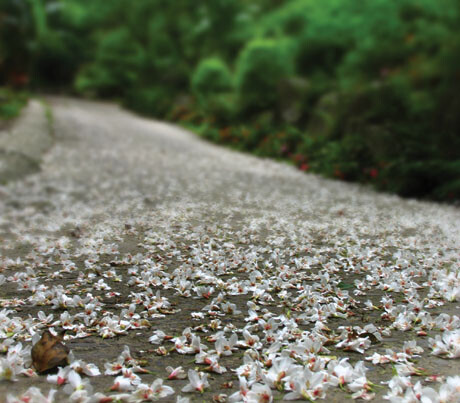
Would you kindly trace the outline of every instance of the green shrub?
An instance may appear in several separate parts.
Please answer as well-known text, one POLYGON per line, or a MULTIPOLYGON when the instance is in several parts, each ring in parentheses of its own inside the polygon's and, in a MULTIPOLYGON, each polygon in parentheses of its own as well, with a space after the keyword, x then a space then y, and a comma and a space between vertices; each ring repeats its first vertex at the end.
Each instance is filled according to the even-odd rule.
POLYGON ((21 110, 26 104, 28 99, 28 95, 24 92, 18 92, 12 91, 6 88, 0 88, 0 121, 10 119, 18 116, 21 110))
POLYGON ((237 86, 239 106, 242 113, 245 114, 257 112, 267 109, 276 109, 278 94, 278 86, 281 80, 293 74, 294 69, 292 48, 287 40, 256 39, 248 43, 239 56, 237 62, 237 86))
POLYGON ((460 182, 458 179, 460 176, 460 160, 454 161, 432 160, 421 160, 407 161, 401 160, 392 162, 384 171, 383 175, 387 182, 382 188, 392 191, 404 196, 417 197, 429 196, 431 198, 441 200, 447 200, 458 199, 460 196, 460 182))
POLYGON ((233 89, 233 81, 231 73, 226 64, 219 58, 206 58, 199 63, 192 76, 191 83, 193 93, 199 98, 205 99, 210 95, 228 92, 233 89))
POLYGON ((199 63, 191 78, 191 85, 192 91, 196 98, 200 108, 204 113, 216 116, 217 118, 224 119, 232 115, 233 105, 233 98, 232 94, 233 86, 233 79, 230 71, 226 64, 219 58, 206 58, 199 63))
POLYGON ((141 47, 136 42, 127 28, 119 28, 102 35, 103 36, 99 43, 95 61, 82 69, 77 77, 75 86, 77 91, 82 92, 93 92, 98 95, 103 96, 123 96, 137 81, 142 64, 144 55, 141 47))
POLYGON ((140 89, 138 88, 128 89, 123 100, 125 106, 134 110, 139 113, 147 115, 152 115, 158 117, 164 117, 171 109, 174 104, 175 94, 166 88, 159 86, 156 87, 140 89))
POLYGON ((65 85, 71 80, 76 72, 77 64, 79 59, 77 50, 78 46, 72 38, 50 32, 39 39, 36 43, 33 58, 33 72, 34 84, 44 87, 57 87, 65 85))

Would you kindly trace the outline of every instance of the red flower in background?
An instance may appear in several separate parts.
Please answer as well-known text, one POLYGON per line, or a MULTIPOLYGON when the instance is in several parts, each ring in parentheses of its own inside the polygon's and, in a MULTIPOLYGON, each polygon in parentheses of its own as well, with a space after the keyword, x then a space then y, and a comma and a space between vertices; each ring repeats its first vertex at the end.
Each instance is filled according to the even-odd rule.
POLYGON ((311 168, 310 167, 308 163, 302 163, 299 168, 299 169, 303 171, 307 171, 311 168))
POLYGON ((13 85, 17 87, 22 87, 28 84, 29 80, 29 76, 25 73, 21 72, 12 72, 10 75, 10 80, 13 85))
POLYGON ((374 168, 371 168, 369 171, 369 173, 370 177, 374 179, 377 178, 378 174, 379 174, 378 169, 374 168))

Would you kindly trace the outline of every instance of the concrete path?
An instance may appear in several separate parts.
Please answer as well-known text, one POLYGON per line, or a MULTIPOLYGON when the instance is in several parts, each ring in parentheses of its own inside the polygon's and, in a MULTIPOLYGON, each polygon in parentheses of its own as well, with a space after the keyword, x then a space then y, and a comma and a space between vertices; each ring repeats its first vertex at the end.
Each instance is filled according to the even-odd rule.
MULTIPOLYGON (((47 288, 60 284, 83 296, 89 288, 104 301, 104 292, 80 279, 81 292, 72 288, 78 277, 65 274, 66 261, 71 261, 82 272, 89 271, 102 279, 101 269, 119 259, 141 268, 147 258, 162 268, 173 282, 173 270, 212 270, 211 285, 218 287, 210 299, 233 287, 231 277, 246 281, 251 278, 251 272, 266 269, 270 276, 255 274, 256 282, 264 281, 277 304, 266 306, 278 315, 282 306, 293 308, 283 301, 296 298, 306 284, 325 281, 347 291, 361 305, 370 297, 376 307, 385 295, 394 295, 394 301, 407 306, 404 298, 422 288, 417 297, 425 306, 430 299, 443 302, 431 312, 455 314, 460 297, 455 288, 459 286, 460 210, 452 206, 401 199, 396 196, 379 194, 360 186, 325 179, 300 172, 290 166, 227 150, 207 143, 175 126, 137 117, 113 105, 62 98, 51 98, 56 142, 45 155, 38 172, 0 187, 0 267, 6 279, 15 272, 26 272, 29 267, 48 276, 47 288), (318 277, 304 277, 305 269, 320 273, 322 268, 329 272, 329 280, 318 277), (435 282, 454 272, 451 289, 435 282), (399 284, 401 275, 385 275, 387 269, 395 273, 402 270, 409 286, 399 284), (300 283, 286 286, 292 276, 298 276, 300 283), (361 295, 357 286, 361 280, 366 284, 361 295), (280 289, 274 286, 277 278, 280 282, 280 289), (437 273, 438 277, 430 277, 430 271, 437 273), (430 278, 431 285, 421 285, 430 278), (49 277, 54 270, 56 277, 49 277)), ((102 368, 104 360, 116 358, 125 343, 141 352, 141 340, 125 336, 101 347, 101 353, 71 337, 68 342, 75 354, 94 361, 102 368)), ((187 326, 200 324, 192 320, 191 312, 203 309, 208 300, 197 306, 194 300, 170 297, 181 309, 179 323, 169 316, 144 333, 150 337, 155 328, 166 328, 178 335, 187 326)), ((16 290, 15 278, 9 280, 12 289, 3 286, 0 296, 4 307, 10 309, 30 303, 30 290, 16 290)), ((416 338, 416 329, 406 332, 395 329, 387 346, 402 346, 402 342, 416 338)), ((335 331, 341 325, 354 324, 363 326, 364 309, 362 305, 358 314, 328 326, 335 331)), ((138 288, 128 284, 129 273, 123 272, 122 284, 109 283, 127 298, 138 288)), ((460 372, 458 361, 449 361, 444 372, 433 369, 444 360, 426 362, 435 372, 453 375, 460 372)), ((20 391, 38 381, 21 381, 14 387, 20 391)), ((16 314, 36 318, 38 307, 16 314)), ((17 339, 29 345, 31 334, 21 333, 17 339)), ((44 123, 29 123, 30 129, 43 130, 44 123)), ((251 294, 240 305, 245 315, 251 294)), ((422 342, 428 358, 430 351, 426 338, 422 342)), ((155 361, 151 369, 159 371, 163 366, 155 361)), ((113 312, 122 308, 105 301, 113 312)), ((9 389, 2 384, 0 390, 5 396, 9 389)), ((200 287, 207 284, 205 276, 200 278, 200 287)), ((57 319, 61 311, 49 310, 57 319)), ((43 328, 33 321, 36 332, 43 328)), ((222 384, 217 375, 214 385, 222 384)), ((234 388, 228 394, 238 389, 237 379, 234 388)))

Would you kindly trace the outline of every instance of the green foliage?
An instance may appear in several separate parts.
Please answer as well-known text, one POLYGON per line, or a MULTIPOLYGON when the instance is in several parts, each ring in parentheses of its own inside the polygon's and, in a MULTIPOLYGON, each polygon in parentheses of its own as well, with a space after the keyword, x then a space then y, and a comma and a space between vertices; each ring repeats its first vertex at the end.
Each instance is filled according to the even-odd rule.
POLYGON ((265 109, 275 109, 277 104, 278 96, 278 87, 282 80, 293 74, 293 62, 291 49, 287 40, 256 39, 248 43, 245 48, 241 51, 236 64, 237 78, 237 87, 240 110, 244 113, 252 113, 261 111, 265 109))
POLYGON ((31 74, 34 79, 34 85, 44 87, 54 87, 65 86, 68 82, 72 80, 76 72, 76 66, 79 61, 78 52, 74 52, 76 46, 71 37, 67 37, 63 34, 53 33, 47 33, 39 38, 35 43, 34 54, 32 55, 33 65, 31 74))
POLYGON ((230 71, 226 64, 219 58, 207 58, 201 61, 196 68, 191 78, 191 85, 192 91, 195 96, 202 111, 205 115, 212 115, 220 118, 220 120, 224 120, 232 114, 232 97, 231 93, 233 89, 233 79, 230 71))
POLYGON ((142 88, 135 87, 127 90, 123 102, 126 106, 142 114, 147 115, 166 116, 171 110, 173 104, 174 106, 175 96, 167 88, 159 86, 160 87, 142 88))
POLYGON ((0 4, 0 84, 8 83, 20 86, 28 83, 28 69, 30 57, 29 40, 34 35, 33 28, 33 17, 26 1, 2 1, 0 4))
POLYGON ((9 89, 0 87, 0 124, 2 120, 6 120, 11 119, 19 115, 20 111, 26 104, 28 99, 28 95, 23 92, 16 92, 9 89))
POLYGON ((84 46, 80 32, 74 32, 74 27, 67 25, 65 30, 53 29, 48 25, 59 25, 61 11, 63 4, 57 1, 37 0, 5 0, 0 3, 0 38, 8 38, 0 41, 0 82, 21 88, 29 84, 31 87, 50 88, 68 86, 73 79, 79 63, 81 63, 84 46))
POLYGON ((385 179, 391 179, 387 186, 389 190, 396 192, 404 196, 423 195, 427 195, 431 198, 439 200, 458 200, 460 196, 460 161, 448 161, 432 159, 428 160, 394 161, 388 166, 383 174, 385 179))
POLYGON ((129 31, 127 28, 118 28, 104 35, 98 46, 96 60, 89 66, 80 73, 76 80, 76 90, 84 92, 91 89, 98 95, 105 96, 124 95, 127 89, 135 84, 138 76, 138 71, 142 64, 143 52, 141 47, 133 45, 133 40, 129 31))
POLYGON ((252 0, 206 0, 201 2, 154 0, 5 0, 0 3, 0 81, 15 87, 58 88, 89 96, 110 97, 143 114, 179 120, 209 139, 258 154, 287 160, 304 171, 312 171, 342 179, 369 183, 377 188, 406 196, 448 200, 459 198, 460 124, 460 2, 456 0, 252 0))
POLYGON ((232 90, 233 84, 232 76, 230 71, 226 64, 220 58, 206 58, 199 63, 192 76, 191 83, 193 91, 197 97, 206 97, 211 94, 230 92, 232 90))
POLYGON ((345 2, 341 0, 330 0, 321 3, 310 0, 295 0, 289 2, 278 10, 266 16, 262 23, 263 29, 267 34, 278 35, 283 35, 294 38, 296 43, 295 56, 296 69, 303 74, 309 75, 318 71, 328 75, 333 73, 346 52, 353 44, 353 29, 356 24, 356 6, 351 2, 345 2))

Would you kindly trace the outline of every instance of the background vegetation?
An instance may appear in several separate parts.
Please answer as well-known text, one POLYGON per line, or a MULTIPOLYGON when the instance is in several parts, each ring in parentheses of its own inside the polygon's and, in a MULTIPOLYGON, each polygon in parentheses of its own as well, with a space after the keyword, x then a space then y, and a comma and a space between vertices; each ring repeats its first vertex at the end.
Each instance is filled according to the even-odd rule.
POLYGON ((26 105, 28 98, 28 94, 22 91, 20 92, 13 91, 8 88, 0 88, 0 130, 5 126, 7 126, 8 121, 18 115, 23 107, 26 105))
POLYGON ((460 2, 453 0, 208 0, 197 2, 186 0, 60 0, 2 0, 0 4, 0 83, 12 87, 76 93, 84 96, 115 99, 140 113, 181 122, 211 140, 266 156, 289 160, 301 169, 347 180, 373 184, 377 188, 407 196, 446 200, 460 200, 460 2))

